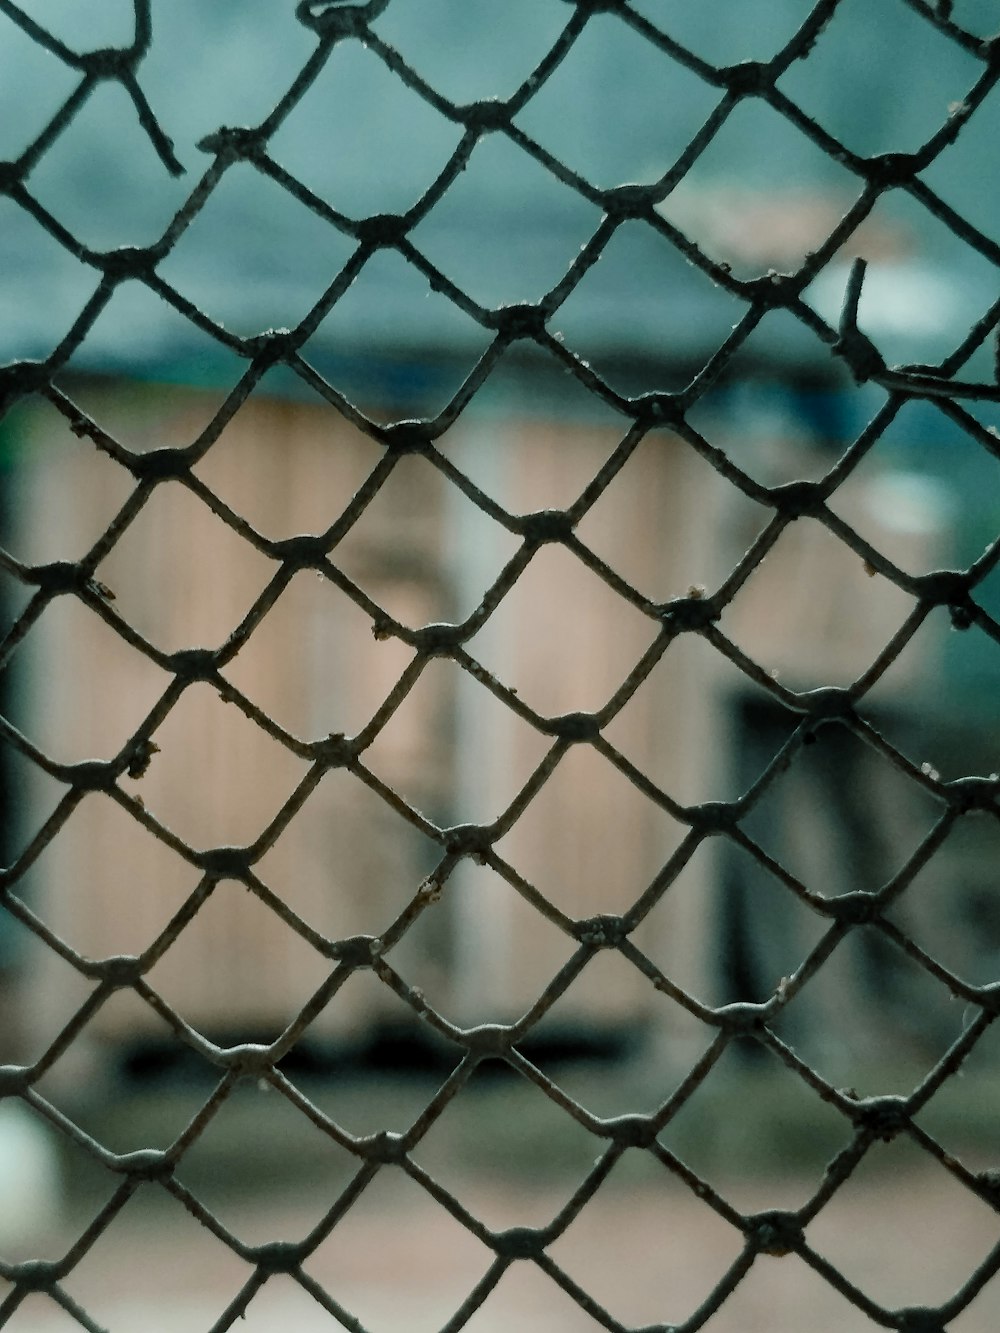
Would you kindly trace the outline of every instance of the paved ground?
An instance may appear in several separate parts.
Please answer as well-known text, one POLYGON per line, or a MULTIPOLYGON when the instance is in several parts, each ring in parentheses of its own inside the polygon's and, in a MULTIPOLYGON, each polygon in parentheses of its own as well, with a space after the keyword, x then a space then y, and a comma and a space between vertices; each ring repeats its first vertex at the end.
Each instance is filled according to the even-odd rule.
MULTIPOLYGON (((688 1194, 643 1183, 618 1188, 610 1181, 550 1251, 556 1261, 629 1327, 687 1318, 740 1249, 735 1233, 688 1194)), ((374 1333, 430 1333, 441 1328, 490 1263, 488 1251, 407 1180, 386 1176, 386 1184, 360 1200, 308 1265, 312 1274, 374 1333)), ((942 1302, 1000 1239, 1000 1218, 937 1171, 921 1169, 856 1181, 809 1230, 809 1241, 874 1298, 895 1306, 942 1302)), ((248 1273, 243 1263, 178 1209, 138 1206, 132 1216, 123 1215, 66 1284, 100 1324, 118 1333, 207 1333, 248 1273)), ((761 1260, 706 1327, 709 1333, 860 1333, 876 1327, 796 1257, 761 1260)), ((586 1333, 600 1327, 531 1263, 515 1265, 466 1327, 473 1333, 586 1333)), ((493 1227, 545 1221, 572 1186, 480 1183, 454 1187, 469 1207, 493 1227)), ((296 1237, 306 1232, 325 1202, 314 1190, 294 1200, 232 1199, 219 1213, 247 1241, 296 1237)), ((333 1331, 340 1325, 289 1279, 276 1277, 261 1291, 238 1328, 250 1333, 333 1331)), ((726 1193, 746 1210, 793 1205, 809 1192, 806 1183, 792 1179, 767 1184, 732 1181, 726 1193)), ((6 1323, 16 1333, 65 1333, 79 1327, 43 1297, 34 1297, 6 1323)), ((1000 1324, 999 1279, 951 1326, 955 1333, 993 1333, 1000 1324)))
MULTIPOLYGON (((906 1140, 872 1147, 858 1171, 807 1230, 807 1242, 868 1295, 888 1308, 942 1304, 1000 1242, 1000 1217, 906 1140)), ((644 1154, 630 1153, 547 1253, 562 1269, 630 1329, 681 1322, 695 1311, 741 1250, 741 1235, 644 1154)), ((386 1167, 354 1204, 307 1263, 308 1273, 371 1333, 437 1333, 489 1268, 493 1254, 402 1172, 386 1167)), ((544 1225, 560 1211, 601 1147, 529 1086, 517 1083, 458 1098, 417 1148, 416 1157, 489 1229, 544 1225)), ((249 1276, 248 1265, 154 1185, 131 1201, 66 1280, 66 1290, 110 1333, 209 1333, 249 1276)), ((184 1159, 179 1177, 247 1244, 304 1238, 337 1198, 357 1164, 280 1099, 250 1089, 230 1100, 184 1159)), ((846 1142, 838 1116, 825 1128, 811 1102, 797 1120, 787 1103, 768 1100, 770 1083, 742 1083, 701 1101, 687 1131, 679 1122, 672 1145, 742 1213, 800 1206, 813 1192, 826 1160, 846 1142)), ((67 1169, 72 1195, 45 1226, 45 1154, 12 1123, 0 1126, 0 1148, 17 1149, 0 1156, 0 1255, 58 1257, 80 1236, 110 1190, 107 1174, 67 1169), (38 1240, 19 1239, 33 1213, 38 1240)), ((761 1259, 704 1327, 708 1333, 870 1333, 876 1326, 796 1255, 761 1259)), ((519 1261, 464 1326, 472 1333, 593 1333, 601 1326, 532 1263, 519 1261)), ((318 1091, 350 1133, 407 1125, 427 1102, 433 1083, 379 1080, 318 1091)), ((98 1137, 117 1151, 170 1143, 203 1094, 107 1100, 98 1137)), ((963 1097, 926 1127, 973 1169, 1000 1166, 996 1089, 965 1080, 963 1097)), ((334 1333, 341 1325, 290 1279, 278 1276, 267 1283, 234 1327, 247 1333, 334 1333)), ((2 1326, 16 1333, 78 1333, 80 1325, 39 1294, 26 1301, 2 1326)), ((1000 1276, 949 1326, 949 1333, 995 1333, 1000 1327, 1000 1276)), ((643 1105, 638 1091, 615 1080, 583 1090, 603 1115, 643 1105)))

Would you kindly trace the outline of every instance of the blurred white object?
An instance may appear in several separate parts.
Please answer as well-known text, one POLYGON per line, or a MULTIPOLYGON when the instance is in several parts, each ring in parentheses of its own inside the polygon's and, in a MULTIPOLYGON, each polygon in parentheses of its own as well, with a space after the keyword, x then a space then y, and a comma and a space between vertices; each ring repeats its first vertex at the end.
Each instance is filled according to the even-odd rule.
POLYGON ((24 1249, 40 1240, 56 1226, 62 1211, 63 1193, 58 1153, 49 1130, 22 1102, 9 1098, 0 1102, 0 1255, 15 1262, 30 1256, 24 1249))
MULTIPOLYGON (((945 276, 928 262, 897 257, 869 264, 859 309, 859 321, 866 333, 876 338, 897 333, 916 338, 940 334, 942 328, 953 328, 965 318, 965 304, 954 276, 945 276)), ((809 286, 806 299, 813 309, 835 327, 838 322, 851 265, 847 261, 828 264, 809 286)))

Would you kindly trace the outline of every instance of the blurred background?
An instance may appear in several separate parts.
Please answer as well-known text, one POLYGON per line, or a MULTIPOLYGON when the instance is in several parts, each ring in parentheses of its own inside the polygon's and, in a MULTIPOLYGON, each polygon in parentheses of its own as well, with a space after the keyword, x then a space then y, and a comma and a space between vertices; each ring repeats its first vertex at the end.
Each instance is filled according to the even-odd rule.
MULTIPOLYGON (((549 156, 596 191, 664 178, 724 95, 614 12, 597 12, 506 133, 488 134, 408 239, 447 284, 391 246, 358 260, 348 221, 411 211, 449 162, 465 131, 386 64, 391 49, 449 104, 511 98, 575 12, 561 0, 389 0, 371 23, 377 42, 343 41, 267 140, 266 156, 213 173, 214 131, 265 122, 317 47, 290 3, 153 1, 153 41, 138 80, 184 171, 171 176, 120 81, 100 81, 57 136, 45 131, 81 77, 18 19, 25 12, 73 52, 130 44, 133 6, 42 0, 0 8, 0 156, 31 168, 0 201, 0 360, 57 358, 57 388, 117 443, 135 454, 211 441, 186 482, 161 482, 96 567, 102 597, 160 655, 227 642, 278 568, 261 544, 330 531, 360 493, 381 485, 330 551, 338 578, 298 571, 221 675, 277 727, 259 726, 208 682, 188 686, 154 733, 156 753, 120 786, 189 849, 265 846, 253 874, 315 934, 330 941, 386 931, 441 859, 441 845, 346 769, 328 771, 286 824, 281 814, 311 765, 280 739, 369 735, 365 767, 436 829, 494 821, 510 808, 553 741, 447 656, 432 660, 383 726, 370 725, 416 654, 390 627, 465 622, 522 544, 497 516, 569 507, 626 437, 630 420, 547 349, 523 339, 504 351, 436 447, 499 510, 478 504, 444 467, 415 452, 384 468, 384 447, 364 426, 439 417, 494 342, 475 312, 539 301, 559 284, 601 224, 601 205, 538 159, 549 156), (229 412, 247 363, 240 339, 297 326, 339 276, 355 273, 300 350, 311 376, 277 365, 229 412), (155 244, 196 188, 210 192, 155 268, 164 285, 121 281, 67 338, 99 287, 92 254, 155 244)), ((689 413, 688 425, 762 487, 822 477, 880 412, 886 424, 829 506, 907 575, 968 566, 1000 532, 997 460, 974 435, 1000 425, 996 403, 965 403, 969 421, 926 400, 886 412, 886 391, 854 384, 816 331, 783 309, 768 312, 689 413)), ((558 542, 541 547, 466 650, 541 718, 602 709, 658 637, 658 621, 635 605, 716 591, 772 518, 683 437, 651 428, 576 529, 582 543, 639 595, 629 600, 558 542)), ((510 1022, 529 1009, 579 946, 560 924, 629 909, 681 845, 687 829, 589 744, 571 749, 495 850, 555 911, 543 916, 510 877, 466 857, 388 960, 451 1023, 510 1022)), ((38 856, 30 850, 67 788, 7 737, 0 745, 0 838, 26 912, 0 912, 4 1060, 38 1062, 95 989, 71 956, 143 955, 199 889, 202 873, 105 793, 86 794, 38 856)), ((859 321, 889 363, 941 365, 996 300, 998 98, 991 98, 920 178, 988 242, 972 243, 903 189, 889 189, 804 293, 811 310, 836 327, 853 257, 869 260, 859 321)), ((799 270, 862 193, 859 176, 760 98, 743 99, 656 210, 707 257, 741 279, 799 270)), ((628 221, 547 321, 548 332, 621 396, 684 389, 749 308, 648 224, 628 221)), ((983 65, 908 4, 843 0, 809 54, 778 79, 779 91, 855 155, 914 151, 960 110, 983 65)), ((767 675, 793 691, 851 683, 876 660, 916 603, 812 518, 792 523, 725 610, 718 628, 767 675)), ((743 827, 781 865, 822 896, 880 887, 907 863, 943 805, 846 729, 827 726, 769 790, 743 827)), ((638 772, 680 805, 738 798, 760 777, 799 719, 697 634, 675 640, 603 734, 638 772)), ((798 968, 827 923, 735 844, 703 842, 632 938, 669 979, 704 1005, 766 999, 798 968)), ((839 948, 784 1016, 778 1031, 826 1080, 864 1095, 913 1089, 971 1020, 948 987, 874 931, 860 931, 839 948)), ((598 1116, 656 1109, 710 1044, 713 1032, 612 949, 596 955, 520 1046, 539 1069, 598 1116)), ((241 882, 221 878, 145 979, 192 1027, 219 1045, 275 1040, 329 975, 331 960, 241 882)), ((3 716, 55 765, 117 756, 173 677, 76 597, 57 597, 32 624, 0 679, 3 716)), ((733 1045, 662 1139, 749 1211, 805 1200, 850 1127, 768 1052, 733 1045)), ((136 479, 41 393, 23 398, 0 420, 2 608, 15 626, 33 595, 17 568, 85 557, 131 502, 136 479)), ((94 1011, 36 1089, 113 1151, 170 1145, 219 1077, 136 992, 125 987, 94 1011)), ((815 1244, 877 1286, 882 1270, 913 1282, 876 1300, 940 1302, 997 1240, 994 1215, 896 1142, 873 1152, 815 1244), (956 1251, 920 1273, 898 1213, 952 1206, 956 1251), (851 1240, 863 1215, 887 1242, 881 1259, 851 1240)), ((406 1129, 457 1058, 372 971, 358 971, 323 1009, 281 1067, 351 1133, 406 1129)), ((533 1086, 484 1066, 426 1139, 426 1162, 512 1226, 533 1206, 554 1215, 600 1145, 533 1086)), ((944 779, 999 770, 997 646, 975 626, 958 632, 938 608, 865 697, 864 713, 911 762, 944 779)), ((346 1185, 351 1161, 278 1096, 250 1087, 237 1091, 185 1157, 185 1181, 249 1227, 303 1223, 309 1184, 346 1185)), ((888 915, 919 944, 974 986, 997 979, 996 821, 963 819, 888 915)), ((677 1195, 678 1321, 693 1310, 740 1248, 736 1233, 657 1167, 624 1167, 575 1253, 584 1280, 634 1215, 653 1250, 665 1181, 677 1195)), ((39 1218, 8 1208, 12 1258, 45 1236, 58 1254, 108 1190, 107 1172, 17 1104, 5 1129, 11 1161, 35 1162, 39 1218)), ((771 59, 809 15, 805 0, 635 1, 628 8, 710 66, 771 59)), ((980 1171, 995 1164, 995 1065, 988 1035, 921 1121, 980 1171)), ((764 1327, 766 1311, 832 1299, 829 1327, 850 1328, 851 1309, 802 1264, 806 1284, 742 1285, 712 1329, 764 1327)), ((661 1258, 631 1292, 612 1282, 606 1298, 622 1321, 664 1319, 661 1258)), ((412 1236, 414 1209, 366 1196, 372 1236, 412 1236)), ((406 1296, 438 1328, 486 1268, 475 1255, 463 1291, 406 1296)), ((542 1315, 529 1289, 518 1327, 596 1328, 576 1306, 542 1315)), ((954 21, 981 37, 997 26, 993 0, 957 0, 954 21)), ((365 1277, 375 1327, 418 1327, 377 1305, 385 1267, 365 1277)), ((990 352, 979 346, 959 369, 963 380, 992 379, 990 352)), ((97 1265, 78 1299, 99 1301, 109 1272, 97 1265)), ((1000 590, 994 571, 975 598, 996 616, 1000 590)), ((48 1328, 28 1300, 13 1326, 48 1328)))

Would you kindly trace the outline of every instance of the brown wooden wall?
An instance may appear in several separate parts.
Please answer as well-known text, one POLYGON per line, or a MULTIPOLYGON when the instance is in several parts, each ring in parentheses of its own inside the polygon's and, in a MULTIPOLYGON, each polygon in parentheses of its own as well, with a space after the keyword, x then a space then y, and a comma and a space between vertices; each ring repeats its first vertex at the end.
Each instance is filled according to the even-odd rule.
MULTIPOLYGON (((657 628, 561 547, 542 547, 469 650, 534 709, 548 716, 603 706, 654 638, 657 628)), ((588 746, 576 746, 497 849, 514 868, 571 919, 626 909, 644 889, 685 832, 588 746)), ((519 543, 419 457, 404 457, 362 519, 333 552, 335 564, 388 612, 412 626, 466 618, 519 543)), ((224 675, 284 728, 305 739, 364 728, 413 655, 398 639, 376 639, 369 616, 320 574, 300 572, 224 675)), ((264 883, 317 931, 331 938, 384 931, 434 864, 439 850, 347 772, 330 772, 255 869, 264 883)), ((363 758, 367 766, 437 825, 492 821, 504 810, 552 743, 449 662, 436 659, 363 758)), ((247 612, 276 569, 178 483, 163 483, 98 572, 125 618, 162 649, 219 645, 247 612)), ((579 527, 580 539, 641 592, 658 601, 718 583, 750 539, 731 518, 727 488, 700 458, 665 432, 651 434, 579 527)), ((253 842, 308 769, 206 685, 191 686, 155 736, 160 748, 143 779, 122 783, 193 848, 253 842)), ((390 960, 447 1015, 461 1022, 521 1013, 572 951, 571 942, 489 869, 467 864, 390 960)), ((88 956, 142 952, 196 887, 200 875, 101 794, 88 797, 38 864, 31 889, 43 919, 88 956)), ((148 979, 196 1027, 251 1039, 282 1027, 326 976, 330 965, 239 883, 223 881, 148 979)), ((268 538, 325 530, 380 459, 379 448, 324 408, 262 399, 241 409, 196 472, 228 504, 268 538)), ((169 677, 69 598, 50 607, 31 637, 24 730, 58 760, 112 756, 157 700, 169 677)), ((681 802, 723 797, 728 717, 721 703, 736 673, 698 639, 678 641, 606 732, 613 745, 681 802)), ((470 416, 448 435, 447 456, 514 514, 571 503, 619 442, 619 427, 516 420, 500 412, 470 416)), ((79 558, 131 490, 120 470, 41 411, 25 443, 20 472, 21 555, 27 559, 79 558)), ((730 630, 748 651, 805 680, 847 634, 862 656, 882 633, 883 619, 842 621, 814 591, 833 576, 806 534, 792 537, 749 586, 730 630)), ((703 850, 635 938, 680 983, 703 995, 713 954, 712 860, 703 850)), ((177 390, 80 386, 82 403, 133 448, 187 443, 212 416, 211 396, 177 390)), ((564 1025, 654 1019, 664 1033, 687 1031, 686 1019, 616 955, 599 956, 552 1013, 564 1025)), ((319 1033, 349 1034, 398 1011, 398 1001, 368 974, 354 977, 316 1023, 319 1033)), ((65 963, 39 958, 37 978, 45 997, 38 1041, 71 1012, 83 991, 65 963)), ((111 1040, 160 1029, 160 1020, 132 995, 117 995, 93 1021, 91 1035, 111 1040)), ((32 808, 45 814, 58 796, 56 783, 38 782, 32 808)))

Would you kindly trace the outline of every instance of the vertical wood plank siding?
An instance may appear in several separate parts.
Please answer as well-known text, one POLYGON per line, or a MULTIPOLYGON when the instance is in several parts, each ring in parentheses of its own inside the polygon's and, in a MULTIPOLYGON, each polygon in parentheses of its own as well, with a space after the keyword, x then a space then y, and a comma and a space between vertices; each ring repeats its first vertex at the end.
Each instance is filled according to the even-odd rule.
MULTIPOLYGON (((562 546, 543 546, 469 650, 543 715, 602 708, 657 636, 657 623, 630 606, 562 546)), ((497 850, 568 917, 628 909, 686 832, 588 746, 574 746, 497 850)), ((303 739, 364 728, 413 655, 398 639, 375 639, 369 617, 319 574, 300 572, 224 675, 281 725, 303 739)), ((262 881, 317 931, 331 938, 384 931, 437 859, 437 849, 348 773, 330 772, 256 867, 262 881)), ((247 613, 277 569, 177 482, 161 484, 98 573, 125 618, 164 650, 221 644, 247 613)), ((435 660, 365 755, 365 764, 437 824, 497 818, 552 744, 446 662, 435 660)), ((424 458, 407 457, 331 557, 376 603, 411 626, 467 617, 518 542, 481 514, 460 522, 455 504, 468 504, 424 458)), ((578 528, 582 540, 644 596, 662 602, 696 584, 715 586, 745 547, 710 469, 664 431, 650 434, 578 528)), ((122 784, 194 848, 253 842, 309 768, 205 686, 191 686, 156 735, 160 748, 144 778, 122 784)), ((101 795, 88 796, 33 873, 33 901, 51 927, 93 957, 144 951, 197 885, 200 875, 101 795)), ((195 1027, 252 1037, 279 1031, 326 976, 330 965, 240 884, 223 881, 148 979, 195 1027)), ((196 471, 217 495, 269 539, 325 530, 380 459, 380 449, 324 408, 263 399, 244 406, 196 471)), ((521 1012, 570 954, 573 943, 488 870, 466 866, 392 959, 446 1013, 460 1021, 521 1012)), ((830 563, 827 535, 801 523, 754 575, 730 617, 729 631, 752 656, 806 681, 820 664, 874 655, 886 598, 845 551, 830 563), (841 582, 853 607, 857 581, 880 602, 869 619, 837 613, 841 582)), ((68 598, 50 607, 30 639, 25 729, 59 760, 111 756, 136 727, 169 681, 167 675, 68 598)), ((726 766, 733 668, 691 636, 672 645, 605 734, 630 761, 681 802, 717 797, 726 766)), ((571 502, 615 448, 620 433, 592 425, 470 420, 447 451, 474 476, 486 460, 494 496, 514 514, 571 502)), ((23 543, 55 543, 33 559, 79 558, 130 492, 117 467, 40 414, 21 467, 23 543)), ((702 849, 634 938, 680 984, 705 995, 718 940, 710 849, 702 849)), ((649 1020, 666 1035, 683 1016, 615 953, 597 958, 553 1012, 564 1025, 649 1020)), ((90 386, 88 403, 133 448, 188 443, 216 405, 196 392, 90 386)), ((351 1034, 398 1010, 399 1002, 367 974, 353 978, 315 1024, 318 1034, 351 1034)), ((115 1040, 162 1028, 162 1021, 132 995, 117 995, 92 1021, 90 1035, 115 1040)), ((63 963, 40 951, 45 1028, 79 1002, 80 983, 63 963)), ((58 792, 40 782, 32 810, 50 810, 58 792)))

